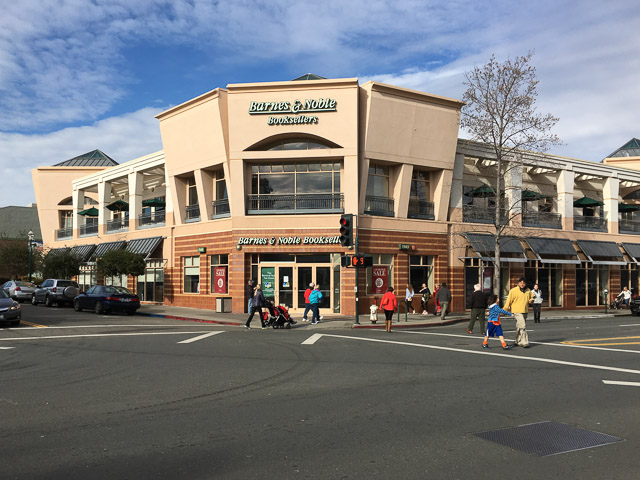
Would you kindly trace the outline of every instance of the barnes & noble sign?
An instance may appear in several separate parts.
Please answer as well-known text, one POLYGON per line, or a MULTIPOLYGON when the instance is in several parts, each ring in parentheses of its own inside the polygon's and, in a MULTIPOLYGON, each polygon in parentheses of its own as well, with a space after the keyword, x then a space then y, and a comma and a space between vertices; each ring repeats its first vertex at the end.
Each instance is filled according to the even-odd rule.
POLYGON ((327 112, 337 112, 337 102, 335 99, 325 98, 318 99, 296 100, 292 102, 287 101, 283 102, 259 102, 251 101, 249 109, 249 115, 270 115, 267 122, 268 125, 318 124, 318 117, 314 115, 305 115, 310 113, 327 112))

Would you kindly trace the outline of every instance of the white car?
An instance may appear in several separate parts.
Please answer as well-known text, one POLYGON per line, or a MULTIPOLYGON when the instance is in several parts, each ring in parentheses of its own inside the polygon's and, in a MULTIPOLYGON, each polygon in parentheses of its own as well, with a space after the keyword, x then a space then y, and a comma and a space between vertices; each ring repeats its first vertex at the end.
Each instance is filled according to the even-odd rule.
POLYGON ((11 280, 2 285, 2 289, 13 299, 21 303, 24 301, 30 301, 34 292, 36 287, 34 283, 16 280, 11 280))

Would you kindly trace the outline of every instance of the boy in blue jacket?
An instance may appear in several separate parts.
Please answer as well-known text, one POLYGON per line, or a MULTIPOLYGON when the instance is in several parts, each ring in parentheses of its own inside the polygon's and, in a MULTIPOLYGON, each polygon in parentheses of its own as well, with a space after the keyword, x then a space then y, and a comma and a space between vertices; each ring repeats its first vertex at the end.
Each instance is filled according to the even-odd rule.
POLYGON ((493 337, 498 336, 502 344, 502 348, 505 350, 512 349, 511 345, 507 346, 504 338, 500 320, 500 316, 502 314, 511 316, 512 314, 500 308, 497 302, 499 298, 495 295, 489 295, 489 301, 490 305, 488 307, 489 313, 487 327, 482 347, 485 349, 489 349, 488 341, 488 337, 493 337))

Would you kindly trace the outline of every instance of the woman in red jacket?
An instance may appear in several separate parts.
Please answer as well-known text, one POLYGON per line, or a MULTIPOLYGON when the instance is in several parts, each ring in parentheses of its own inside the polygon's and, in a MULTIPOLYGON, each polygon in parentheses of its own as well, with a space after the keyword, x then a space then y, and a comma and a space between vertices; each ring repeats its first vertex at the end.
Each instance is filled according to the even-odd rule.
POLYGON ((393 315, 398 306, 396 297, 393 292, 394 291, 393 287, 388 287, 387 292, 383 296, 381 301, 380 306, 384 311, 385 315, 385 321, 386 331, 389 332, 391 331, 391 326, 393 315))

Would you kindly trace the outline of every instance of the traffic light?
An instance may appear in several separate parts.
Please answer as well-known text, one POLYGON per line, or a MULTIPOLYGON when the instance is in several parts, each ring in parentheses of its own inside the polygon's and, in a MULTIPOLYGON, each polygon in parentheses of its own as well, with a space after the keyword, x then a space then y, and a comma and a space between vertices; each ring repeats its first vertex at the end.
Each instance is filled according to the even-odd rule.
POLYGON ((345 214, 341 215, 340 222, 340 244, 344 247, 349 247, 353 246, 353 214, 345 214))

